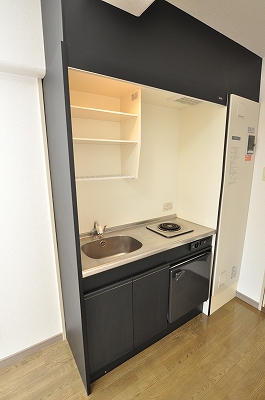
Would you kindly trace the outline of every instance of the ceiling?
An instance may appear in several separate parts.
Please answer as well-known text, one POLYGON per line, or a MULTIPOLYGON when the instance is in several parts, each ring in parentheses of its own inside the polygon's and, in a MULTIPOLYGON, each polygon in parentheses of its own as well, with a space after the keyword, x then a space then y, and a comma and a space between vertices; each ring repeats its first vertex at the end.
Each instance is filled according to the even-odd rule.
POLYGON ((265 57, 265 0, 179 0, 165 0, 177 7, 238 43, 263 58, 265 57))
MULTIPOLYGON (((265 57, 265 0, 165 0, 216 30, 263 58, 265 57)), ((156 0, 102 0, 111 4, 135 15, 139 16, 156 0)))
POLYGON ((136 16, 140 16, 155 0, 102 0, 127 12, 132 14, 136 16))

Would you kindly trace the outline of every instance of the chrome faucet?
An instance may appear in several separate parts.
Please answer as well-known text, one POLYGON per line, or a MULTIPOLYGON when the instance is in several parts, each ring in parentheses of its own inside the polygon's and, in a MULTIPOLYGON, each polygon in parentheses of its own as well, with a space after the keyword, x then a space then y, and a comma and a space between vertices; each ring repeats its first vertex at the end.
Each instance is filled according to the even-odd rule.
POLYGON ((93 238, 95 239, 100 237, 104 234, 106 227, 106 225, 102 228, 100 224, 96 221, 94 221, 94 227, 91 233, 92 233, 93 238))
POLYGON ((88 232, 83 232, 85 233, 80 234, 80 239, 88 237, 92 237, 92 240, 98 239, 98 238, 102 237, 105 232, 107 224, 102 229, 102 226, 97 222, 99 221, 94 221, 94 226, 92 230, 88 232))

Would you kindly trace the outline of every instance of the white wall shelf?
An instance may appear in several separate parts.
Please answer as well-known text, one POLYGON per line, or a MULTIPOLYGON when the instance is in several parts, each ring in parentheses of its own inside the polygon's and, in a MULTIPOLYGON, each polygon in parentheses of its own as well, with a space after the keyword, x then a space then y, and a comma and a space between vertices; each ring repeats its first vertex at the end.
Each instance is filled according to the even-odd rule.
POLYGON ((76 181, 86 181, 97 180, 122 179, 133 179, 134 177, 135 176, 125 175, 120 175, 116 174, 118 175, 105 175, 87 176, 78 176, 76 177, 76 181))
POLYGON ((76 180, 82 180, 137 178, 140 154, 141 134, 141 90, 135 85, 83 71, 76 70, 69 68, 69 78, 71 111, 74 151, 76 180))
POLYGON ((121 145, 126 144, 124 145, 131 144, 135 145, 139 143, 137 141, 123 140, 112 140, 104 139, 86 138, 73 138, 74 145, 75 144, 91 144, 100 145, 100 144, 104 145, 108 144, 109 145, 115 145, 119 144, 121 145))
POLYGON ((85 118, 105 121, 109 121, 120 122, 133 118, 137 118, 139 116, 135 114, 133 114, 120 112, 109 110, 91 108, 87 107, 83 107, 71 105, 71 114, 73 118, 85 118))

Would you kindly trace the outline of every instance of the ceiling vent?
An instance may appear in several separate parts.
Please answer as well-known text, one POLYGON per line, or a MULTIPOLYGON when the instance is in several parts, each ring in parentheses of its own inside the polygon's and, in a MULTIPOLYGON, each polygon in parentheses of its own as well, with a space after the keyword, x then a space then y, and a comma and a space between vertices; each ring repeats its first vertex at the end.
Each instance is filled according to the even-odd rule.
POLYGON ((178 95, 171 97, 166 100, 173 102, 178 103, 189 106, 197 105, 198 104, 203 102, 200 100, 188 97, 179 95, 178 95))
POLYGON ((136 16, 140 16, 155 0, 103 0, 103 1, 123 10, 127 12, 136 16))

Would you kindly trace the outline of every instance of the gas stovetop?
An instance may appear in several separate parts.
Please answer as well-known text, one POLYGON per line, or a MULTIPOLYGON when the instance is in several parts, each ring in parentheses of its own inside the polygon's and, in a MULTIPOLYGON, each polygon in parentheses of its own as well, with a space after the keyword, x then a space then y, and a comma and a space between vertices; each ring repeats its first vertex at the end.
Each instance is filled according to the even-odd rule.
POLYGON ((194 230, 188 228, 183 225, 179 225, 175 222, 165 221, 166 222, 158 223, 158 222, 145 227, 148 229, 152 231, 165 237, 169 238, 181 235, 187 233, 191 232, 194 230))

